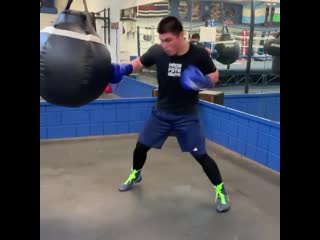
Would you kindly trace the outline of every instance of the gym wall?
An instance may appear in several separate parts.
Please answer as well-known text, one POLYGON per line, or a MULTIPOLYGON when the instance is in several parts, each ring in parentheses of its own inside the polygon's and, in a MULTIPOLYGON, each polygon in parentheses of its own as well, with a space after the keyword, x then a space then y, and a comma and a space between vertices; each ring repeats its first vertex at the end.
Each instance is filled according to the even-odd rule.
POLYGON ((50 26, 55 19, 56 19, 57 15, 58 14, 52 14, 40 13, 40 30, 44 29, 45 27, 50 26))
MULTIPOLYGON (((58 14, 43 13, 40 13, 40 30, 47 26, 51 25, 51 24, 56 18, 59 13, 66 7, 67 1, 68 0, 55 0, 55 6, 58 12, 58 14)), ((87 0, 87 4, 89 11, 93 11, 93 12, 102 10, 103 8, 107 8, 108 2, 108 0, 87 0)), ((77 10, 84 11, 84 9, 83 0, 74 0, 71 6, 71 9, 77 10)), ((102 34, 101 37, 103 36, 103 32, 99 31, 101 29, 97 30, 98 34, 102 34)))
MULTIPOLYGON (((43 101, 40 102, 40 139, 74 138, 79 137, 103 135, 110 135, 132 133, 137 133, 141 131, 145 121, 148 117, 155 102, 155 98, 148 98, 105 99, 100 99, 82 107, 78 108, 70 108, 55 106, 43 101)), ((276 171, 280 171, 280 123, 274 122, 229 108, 203 101, 200 101, 200 115, 207 139, 249 158, 276 171)))
MULTIPOLYGON (((54 20, 55 20, 59 12, 64 9, 67 3, 67 0, 51 0, 52 3, 49 4, 54 5, 58 12, 56 13, 41 13, 40 11, 40 30, 47 26, 51 25, 54 20)), ((72 9, 84 10, 82 9, 84 9, 82 0, 74 0, 72 4, 72 9)), ((92 1, 87 1, 90 2, 92 1)), ((89 6, 88 7, 89 9, 89 6)))
POLYGON ((280 172, 280 123, 272 121, 252 115, 219 105, 201 101, 200 106, 201 121, 204 127, 204 131, 208 140, 215 142, 244 156, 272 169, 280 172))
MULTIPOLYGON (((40 31, 46 27, 52 25, 52 24, 55 20, 60 12, 65 8, 67 1, 68 0, 56 0, 55 2, 55 6, 57 9, 58 13, 56 14, 44 13, 40 13, 40 31)), ((106 5, 108 1, 102 0, 97 0, 93 1, 89 0, 91 1, 87 1, 87 3, 89 11, 100 11, 107 7, 106 5)), ((97 33, 100 37, 103 42, 104 40, 104 29, 102 28, 103 24, 104 24, 102 20, 97 20, 96 23, 96 31, 97 33)), ((74 0, 71 6, 71 9, 83 11, 84 10, 83 1, 81 0, 74 0)), ((106 45, 109 50, 111 54, 112 53, 111 48, 108 44, 106 45)), ((106 38, 106 43, 107 43, 107 39, 106 38)))
MULTIPOLYGON (((224 106, 240 111, 264 118, 274 121, 280 122, 280 93, 269 93, 267 94, 246 94, 224 95, 224 106)), ((113 93, 123 98, 144 97, 152 97, 152 90, 156 88, 156 86, 141 81, 130 77, 125 77, 118 86, 112 85, 113 93)))
POLYGON ((247 94, 227 95, 225 96, 224 103, 225 106, 231 108, 244 112, 275 121, 280 122, 280 93, 272 93, 270 94, 247 94))
MULTIPOLYGON (((92 12, 98 11, 108 6, 110 1, 111 0, 87 0, 87 6, 89 10, 90 11, 94 11, 92 12)), ((83 0, 73 0, 72 6, 71 8, 75 10, 79 10, 83 11, 84 9, 83 0)), ((60 10, 65 8, 67 1, 68 0, 55 0, 56 8, 60 9, 60 10)))
POLYGON ((56 106, 43 101, 40 104, 40 139, 68 138, 85 136, 108 135, 116 134, 135 133, 141 130, 144 122, 148 117, 155 100, 154 98, 136 98, 132 99, 106 99, 97 100, 87 105, 77 108, 72 108, 56 106))
POLYGON ((112 90, 113 93, 123 98, 142 97, 152 97, 152 90, 156 88, 156 86, 147 83, 128 77, 125 76, 121 82, 121 83, 117 85, 111 84, 112 90))
MULTIPOLYGON (((265 22, 266 8, 267 3, 265 2, 256 2, 255 7, 255 16, 254 23, 257 24, 262 24, 265 22)), ((251 21, 251 3, 249 2, 247 3, 243 3, 243 8, 242 23, 244 23, 249 24, 251 21)))

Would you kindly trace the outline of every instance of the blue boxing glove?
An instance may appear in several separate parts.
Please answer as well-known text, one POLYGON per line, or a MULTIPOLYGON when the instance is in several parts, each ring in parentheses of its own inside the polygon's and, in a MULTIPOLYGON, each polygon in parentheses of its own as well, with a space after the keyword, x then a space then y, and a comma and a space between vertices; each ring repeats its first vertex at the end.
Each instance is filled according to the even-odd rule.
POLYGON ((111 78, 110 83, 114 84, 118 83, 122 80, 123 76, 125 76, 131 74, 133 72, 133 68, 132 64, 123 64, 113 63, 112 66, 112 80, 111 78))
POLYGON ((196 67, 192 65, 190 65, 183 71, 180 79, 182 87, 186 90, 200 91, 202 89, 206 88, 210 88, 214 86, 214 85, 209 76, 204 76, 200 70, 196 67))

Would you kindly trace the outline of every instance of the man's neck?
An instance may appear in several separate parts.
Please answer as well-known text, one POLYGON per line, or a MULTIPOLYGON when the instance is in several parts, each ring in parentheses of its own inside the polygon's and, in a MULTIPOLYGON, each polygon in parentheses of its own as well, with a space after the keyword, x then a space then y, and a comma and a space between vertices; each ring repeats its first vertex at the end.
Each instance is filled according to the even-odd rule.
POLYGON ((190 45, 188 41, 184 40, 182 44, 181 43, 181 47, 177 53, 178 56, 184 55, 185 54, 189 51, 190 45))

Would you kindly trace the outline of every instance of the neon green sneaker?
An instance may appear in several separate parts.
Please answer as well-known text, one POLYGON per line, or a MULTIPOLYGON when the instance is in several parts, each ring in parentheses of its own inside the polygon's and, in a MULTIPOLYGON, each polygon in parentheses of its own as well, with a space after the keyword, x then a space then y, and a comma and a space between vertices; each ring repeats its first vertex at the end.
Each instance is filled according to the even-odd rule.
POLYGON ((126 181, 120 185, 119 190, 121 192, 130 190, 133 186, 133 184, 140 182, 142 180, 141 171, 142 170, 138 170, 132 169, 130 174, 126 181))
POLYGON ((229 196, 224 187, 223 182, 215 187, 216 196, 215 200, 216 206, 216 210, 219 212, 225 212, 229 210, 231 206, 229 196))

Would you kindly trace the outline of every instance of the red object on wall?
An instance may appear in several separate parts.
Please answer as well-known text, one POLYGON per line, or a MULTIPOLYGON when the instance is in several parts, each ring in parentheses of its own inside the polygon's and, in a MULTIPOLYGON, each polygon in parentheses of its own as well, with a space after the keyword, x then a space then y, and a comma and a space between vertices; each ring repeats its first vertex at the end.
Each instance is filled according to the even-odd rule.
POLYGON ((110 85, 108 84, 106 88, 105 89, 105 93, 108 93, 106 94, 111 93, 112 93, 112 89, 110 85))
POLYGON ((241 55, 243 56, 247 56, 248 54, 248 32, 247 30, 243 30, 241 33, 242 40, 241 41, 241 55))

